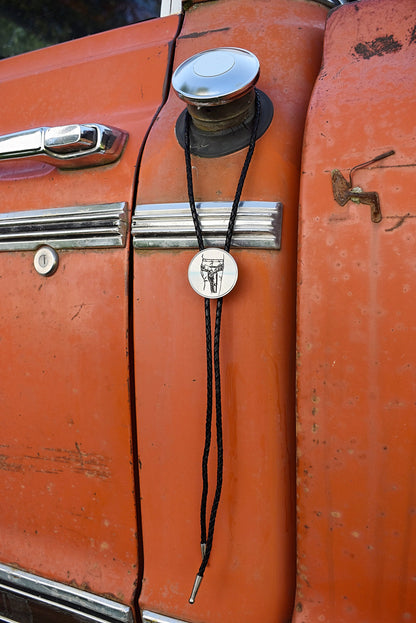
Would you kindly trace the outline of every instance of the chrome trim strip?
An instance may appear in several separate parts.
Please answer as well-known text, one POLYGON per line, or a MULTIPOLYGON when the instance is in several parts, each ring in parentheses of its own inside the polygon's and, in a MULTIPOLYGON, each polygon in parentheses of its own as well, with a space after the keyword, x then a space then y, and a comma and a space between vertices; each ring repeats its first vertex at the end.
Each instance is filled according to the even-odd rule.
POLYGON ((168 16, 173 14, 177 14, 181 13, 182 9, 182 0, 162 0, 161 2, 160 17, 168 16))
MULTIPOLYGON (((132 224, 133 245, 136 249, 153 248, 198 248, 190 209, 188 203, 173 203, 171 204, 157 204, 137 205, 135 211, 132 224)), ((235 248, 249 248, 280 249, 281 241, 282 217, 282 206, 280 202, 244 201, 239 204, 232 245, 235 248)), ((232 202, 204 202, 196 204, 204 237, 205 246, 224 246, 225 239, 232 202)))
MULTIPOLYGON (((15 569, 0 563, 0 590, 34 601, 48 607, 74 615, 81 621, 99 623, 115 622, 119 623, 133 623, 133 617, 130 607, 108 599, 26 572, 15 569)), ((0 613, 0 621, 5 620, 0 613)))
POLYGON ((151 612, 152 611, 142 610, 142 619, 143 623, 186 623, 186 622, 163 615, 151 612))
POLYGON ((124 247, 126 242, 127 220, 127 202, 118 203, 58 208, 0 214, 0 251, 36 250, 40 245, 46 244, 56 249, 77 248, 91 248, 124 247))
POLYGON ((314 0, 314 1, 323 5, 329 8, 340 6, 349 2, 355 1, 353 0, 314 0))

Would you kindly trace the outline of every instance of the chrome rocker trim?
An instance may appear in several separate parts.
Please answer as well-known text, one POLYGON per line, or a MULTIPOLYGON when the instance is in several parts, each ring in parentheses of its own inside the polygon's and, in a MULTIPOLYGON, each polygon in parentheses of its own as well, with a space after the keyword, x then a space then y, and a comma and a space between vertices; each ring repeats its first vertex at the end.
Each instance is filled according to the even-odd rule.
POLYGON ((0 214, 0 251, 12 251, 35 250, 41 245, 46 244, 56 249, 75 248, 91 248, 124 247, 126 242, 127 220, 127 205, 124 201, 118 203, 70 207, 0 214))
MULTIPOLYGON (((173 203, 171 204, 157 204, 137 205, 135 211, 132 224, 133 246, 137 249, 157 248, 161 249, 174 248, 198 248, 190 209, 188 203, 173 203)), ((281 241, 282 217, 282 206, 281 202, 242 201, 239 205, 233 238, 232 247, 240 248, 280 249, 281 241)), ((204 202, 196 204, 204 237, 205 246, 224 246, 225 238, 232 203, 226 202, 204 202)))
MULTIPOLYGON (((43 616, 55 615, 59 621, 59 615, 65 616, 64 620, 79 623, 133 623, 134 619, 130 607, 112 600, 25 572, 24 572, 0 563, 0 622, 9 623, 21 623, 20 615, 24 612, 25 620, 39 623, 44 620, 43 616)), ((45 620, 53 620, 49 618, 45 620)))
POLYGON ((142 610, 142 619, 143 623, 186 623, 186 622, 163 615, 155 613, 146 610, 142 610))

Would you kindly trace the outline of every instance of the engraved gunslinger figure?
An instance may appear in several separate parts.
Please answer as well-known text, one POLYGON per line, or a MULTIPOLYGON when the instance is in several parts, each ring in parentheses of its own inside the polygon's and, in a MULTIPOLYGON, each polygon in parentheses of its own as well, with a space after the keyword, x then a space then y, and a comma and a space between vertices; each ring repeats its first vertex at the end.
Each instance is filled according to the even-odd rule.
POLYGON ((205 298, 221 298, 230 292, 236 283, 238 275, 238 270, 237 265, 233 257, 225 250, 218 248, 205 248, 198 253, 191 261, 189 266, 188 273, 190 284, 195 291, 201 296, 205 298))
POLYGON ((203 280, 203 291, 209 282, 210 293, 219 295, 221 291, 221 287, 224 268, 224 253, 217 257, 206 257, 202 254, 200 269, 201 276, 203 280))

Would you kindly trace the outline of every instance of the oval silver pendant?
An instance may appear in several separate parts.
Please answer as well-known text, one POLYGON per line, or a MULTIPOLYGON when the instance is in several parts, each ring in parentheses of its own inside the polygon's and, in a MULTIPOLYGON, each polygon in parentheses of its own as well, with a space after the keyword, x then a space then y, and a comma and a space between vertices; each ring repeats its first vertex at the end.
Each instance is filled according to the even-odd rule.
POLYGON ((199 252, 190 262, 188 272, 188 278, 191 286, 201 297, 214 299, 223 297, 231 291, 235 285, 238 277, 238 268, 234 259, 229 253, 222 249, 212 248, 208 248, 199 252))

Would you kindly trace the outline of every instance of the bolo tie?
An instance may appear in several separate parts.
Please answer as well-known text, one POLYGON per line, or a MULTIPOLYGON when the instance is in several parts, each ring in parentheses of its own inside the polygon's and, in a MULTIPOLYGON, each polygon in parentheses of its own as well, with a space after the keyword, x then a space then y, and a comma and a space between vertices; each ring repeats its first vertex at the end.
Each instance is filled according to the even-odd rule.
POLYGON ((238 275, 237 264, 229 252, 231 247, 234 228, 243 187, 255 147, 260 116, 260 100, 256 90, 255 110, 251 135, 247 153, 241 172, 230 214, 225 240, 224 249, 216 248, 205 248, 200 220, 195 204, 192 174, 190 140, 190 114, 186 111, 184 139, 187 185, 189 203, 198 244, 199 251, 191 261, 188 270, 188 278, 193 289, 204 298, 205 314, 207 388, 205 434, 205 441, 202 459, 202 490, 200 510, 201 548, 202 560, 196 576, 189 601, 193 605, 208 564, 212 548, 216 518, 221 495, 223 479, 223 441, 221 395, 220 360, 219 346, 223 298, 235 285, 238 275), (207 521, 208 513, 207 504, 209 488, 208 475, 208 463, 211 449, 214 387, 215 389, 215 418, 217 453, 217 468, 215 492, 209 515, 208 526, 207 521), (217 299, 215 319, 214 338, 212 341, 211 314, 211 299, 217 299))

